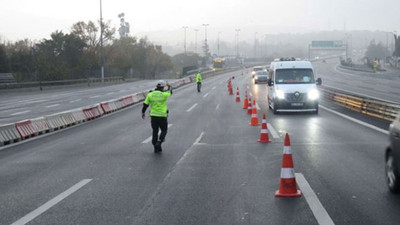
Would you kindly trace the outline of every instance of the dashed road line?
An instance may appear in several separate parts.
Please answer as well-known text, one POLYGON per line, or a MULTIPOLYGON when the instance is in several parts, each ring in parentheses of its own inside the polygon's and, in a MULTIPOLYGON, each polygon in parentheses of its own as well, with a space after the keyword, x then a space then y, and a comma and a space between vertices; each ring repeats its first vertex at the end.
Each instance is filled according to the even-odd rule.
POLYGON ((25 110, 27 111, 23 111, 11 114, 11 116, 13 116, 29 113, 27 112, 31 112, 31 110, 25 110))
POLYGON ((216 87, 215 85, 212 89, 212 90, 216 89, 216 87))
POLYGON ((216 107, 216 110, 218 110, 220 106, 220 105, 219 103, 216 107))
POLYGON ((108 95, 115 94, 113 93, 115 92, 110 92, 105 95, 108 95))
POLYGON ((273 137, 273 138, 277 139, 275 138, 280 138, 279 135, 274 128, 270 123, 267 123, 268 129, 271 134, 273 137))
POLYGON ((258 104, 257 102, 256 104, 256 109, 259 110, 261 109, 258 104))
POLYGON ((70 101, 70 103, 73 103, 81 101, 83 99, 78 99, 70 101))
POLYGON ((97 98, 101 96, 97 95, 95 96, 88 97, 92 99, 93 98, 97 98))
POLYGON ((253 97, 253 95, 250 91, 249 94, 249 96, 253 97))
POLYGON ((54 105, 49 105, 45 107, 47 108, 51 108, 59 106, 61 104, 52 104, 54 105))
POLYGON ((196 102, 194 105, 187 110, 187 112, 189 112, 195 108, 198 104, 196 102))
POLYGON ((206 93, 203 97, 204 98, 206 98, 209 94, 210 93, 206 93))
POLYGON ((334 225, 334 223, 329 215, 321 203, 309 184, 302 173, 295 173, 296 181, 304 196, 306 200, 318 223, 318 224, 323 225, 334 225))
MULTIPOLYGON (((152 139, 152 136, 150 136, 150 137, 146 139, 141 143, 145 144, 149 143, 152 139)), ((168 124, 168 128, 169 128, 174 124, 168 124)), ((160 135, 161 131, 160 130, 158 134, 160 135)))
POLYGON ((44 204, 38 208, 31 212, 15 222, 10 225, 23 225, 30 222, 38 216, 45 212, 52 207, 70 195, 77 191, 84 186, 89 183, 92 179, 84 179, 67 190, 57 196, 44 204))

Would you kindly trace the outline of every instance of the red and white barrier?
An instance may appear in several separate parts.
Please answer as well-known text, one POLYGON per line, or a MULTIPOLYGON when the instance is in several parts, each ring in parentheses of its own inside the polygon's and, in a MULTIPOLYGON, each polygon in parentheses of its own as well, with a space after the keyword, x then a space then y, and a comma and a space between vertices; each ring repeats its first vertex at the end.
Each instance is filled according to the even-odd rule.
POLYGON ((37 135, 37 133, 30 120, 25 120, 23 121, 22 121, 15 123, 15 126, 22 139, 27 139, 25 138, 33 137, 37 135))

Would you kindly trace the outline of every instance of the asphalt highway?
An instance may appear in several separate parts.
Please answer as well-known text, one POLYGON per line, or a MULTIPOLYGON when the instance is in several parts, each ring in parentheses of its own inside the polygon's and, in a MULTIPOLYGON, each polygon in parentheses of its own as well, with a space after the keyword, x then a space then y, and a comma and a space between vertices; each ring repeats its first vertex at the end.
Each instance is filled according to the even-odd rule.
MULTIPOLYGON (((383 154, 389 139, 383 129, 375 129, 336 113, 336 108, 321 100, 319 114, 299 113, 290 113, 275 115, 267 108, 267 84, 253 85, 250 75, 233 72, 204 80, 201 94, 197 93, 195 83, 176 89, 168 102, 169 110, 169 128, 162 154, 154 154, 152 146, 148 141, 151 135, 150 118, 141 119, 141 103, 89 122, 2 148, 0 154, 0 224, 202 224, 397 224, 399 220, 400 197, 390 194, 385 183, 383 154), (284 138, 287 132, 290 136, 297 186, 304 194, 299 198, 278 198, 273 195, 279 188, 284 138), (258 102, 258 121, 266 113, 271 143, 259 143, 260 126, 249 126, 250 117, 242 107, 245 89, 258 102), (226 87, 228 79, 234 75, 233 89, 239 88, 241 103, 235 102, 235 95, 229 95, 226 87)), ((323 71, 325 64, 316 64, 316 70, 323 71)), ((330 80, 323 77, 323 84, 330 84, 330 80)), ((146 81, 145 85, 152 85, 151 81, 146 81)))

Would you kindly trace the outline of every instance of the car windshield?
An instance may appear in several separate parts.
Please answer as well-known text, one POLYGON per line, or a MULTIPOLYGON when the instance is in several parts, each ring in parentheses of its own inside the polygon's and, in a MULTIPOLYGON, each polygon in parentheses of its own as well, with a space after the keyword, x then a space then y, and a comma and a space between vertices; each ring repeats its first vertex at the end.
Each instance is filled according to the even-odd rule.
POLYGON ((261 76, 268 76, 268 72, 264 71, 260 71, 256 73, 256 75, 261 76))
POLYGON ((312 69, 278 69, 280 70, 276 70, 275 81, 278 84, 289 84, 308 83, 313 83, 315 82, 312 69))
POLYGON ((255 67, 257 68, 253 68, 253 71, 259 71, 264 70, 260 67, 255 67))

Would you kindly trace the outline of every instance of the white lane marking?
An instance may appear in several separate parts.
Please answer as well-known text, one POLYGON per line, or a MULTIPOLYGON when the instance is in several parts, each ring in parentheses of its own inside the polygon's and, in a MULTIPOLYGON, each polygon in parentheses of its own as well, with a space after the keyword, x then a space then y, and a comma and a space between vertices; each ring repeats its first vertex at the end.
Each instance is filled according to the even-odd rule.
POLYGON ((203 97, 204 98, 206 98, 209 94, 210 93, 206 93, 203 97))
POLYGON ((253 95, 250 91, 249 95, 252 97, 253 95))
POLYGON ((61 104, 52 104, 54 105, 50 105, 46 106, 46 108, 50 108, 59 106, 61 104))
MULTIPOLYGON (((152 139, 152 136, 150 136, 150 137, 146 139, 141 143, 145 144, 149 143, 152 139)), ((168 128, 169 128, 174 124, 168 124, 168 128)), ((158 134, 160 135, 161 131, 161 129, 158 134)))
POLYGON ((31 221, 35 218, 49 209, 61 201, 81 188, 90 182, 93 179, 84 179, 70 188, 44 204, 35 210, 31 212, 15 222, 10 225, 23 225, 30 222, 31 221))
POLYGON ((220 106, 220 105, 219 103, 216 107, 216 110, 218 110, 220 106))
POLYGON ((247 86, 247 89, 249 89, 249 86, 247 86))
POLYGON ((370 128, 374 130, 388 135, 389 133, 389 131, 382 129, 372 125, 359 120, 353 118, 343 114, 335 111, 324 106, 320 105, 318 106, 322 108, 324 108, 323 109, 335 114, 349 120, 359 124, 366 127, 370 128))
POLYGON ((113 93, 115 92, 110 92, 105 95, 108 95, 115 94, 113 93))
POLYGON ((33 101, 29 101, 29 103, 37 103, 44 102, 47 100, 31 100, 33 101))
POLYGON ((200 135, 195 141, 193 145, 194 145, 198 144, 201 140, 204 134, 204 133, 203 131, 200 135))
POLYGON ((187 112, 189 112, 195 108, 198 104, 196 102, 194 105, 187 110, 187 112))
POLYGON ((20 114, 25 114, 31 111, 32 110, 25 110, 27 111, 23 111, 11 114, 11 116, 22 115, 20 114))
POLYGON ((256 109, 259 110, 260 110, 260 108, 257 102, 256 105, 256 109))
POLYGON ((81 101, 83 99, 78 99, 70 101, 70 103, 73 103, 81 101))
POLYGON ((93 98, 97 98, 101 96, 97 95, 95 96, 88 97, 92 99, 93 98))
POLYGON ((318 224, 323 225, 334 225, 334 223, 329 215, 308 183, 303 174, 299 173, 295 173, 296 179, 296 181, 302 192, 304 196, 318 223, 318 224))
POLYGON ((269 131, 273 137, 274 138, 280 138, 279 135, 274 128, 270 123, 267 123, 268 129, 269 131))
POLYGON ((216 87, 215 85, 212 89, 212 90, 216 89, 216 87))

